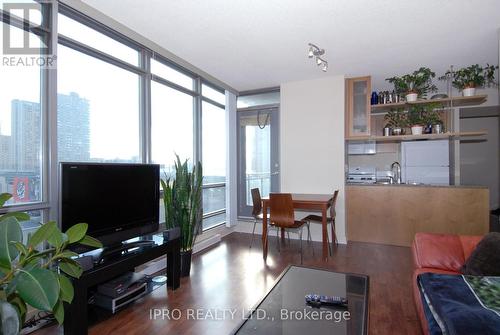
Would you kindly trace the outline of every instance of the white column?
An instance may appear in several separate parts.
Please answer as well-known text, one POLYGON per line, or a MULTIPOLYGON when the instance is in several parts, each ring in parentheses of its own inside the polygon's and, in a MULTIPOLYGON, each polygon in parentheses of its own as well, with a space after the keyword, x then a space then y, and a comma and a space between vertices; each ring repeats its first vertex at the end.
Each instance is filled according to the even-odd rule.
POLYGON ((238 159, 237 154, 237 149, 238 145, 237 140, 237 118, 236 95, 230 91, 226 91, 226 125, 225 125, 227 137, 226 146, 226 226, 229 227, 237 225, 237 183, 238 179, 237 172, 237 163, 238 159))

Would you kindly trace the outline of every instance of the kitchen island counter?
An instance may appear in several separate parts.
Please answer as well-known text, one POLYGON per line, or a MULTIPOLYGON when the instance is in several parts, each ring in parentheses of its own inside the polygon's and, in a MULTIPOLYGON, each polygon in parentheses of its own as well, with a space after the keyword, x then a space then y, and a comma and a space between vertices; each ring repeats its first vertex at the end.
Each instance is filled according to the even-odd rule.
POLYGON ((451 186, 372 184, 354 185, 346 184, 346 204, 347 236, 349 241, 369 242, 410 247, 416 232, 471 235, 482 235, 488 232, 489 226, 489 191, 487 187, 464 186, 455 185, 451 186))
POLYGON ((431 188, 449 188, 472 189, 489 189, 485 186, 467 185, 441 185, 419 184, 403 184, 405 183, 399 184, 377 183, 369 183, 365 184, 361 183, 346 183, 346 188, 351 186, 356 187, 374 186, 381 187, 408 187, 412 188, 416 187, 431 188))

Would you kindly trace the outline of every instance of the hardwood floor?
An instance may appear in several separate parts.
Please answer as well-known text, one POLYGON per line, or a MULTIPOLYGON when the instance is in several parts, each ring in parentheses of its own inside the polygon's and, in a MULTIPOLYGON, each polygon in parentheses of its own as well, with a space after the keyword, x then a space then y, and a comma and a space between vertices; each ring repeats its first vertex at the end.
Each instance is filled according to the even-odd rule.
MULTIPOLYGON (((223 309, 234 308, 239 310, 251 308, 269 289, 279 274, 291 263, 300 264, 300 258, 298 241, 292 241, 290 245, 282 245, 281 253, 277 253, 276 238, 270 238, 267 262, 263 261, 260 239, 255 238, 253 248, 249 250, 250 234, 232 233, 219 244, 194 256, 190 277, 181 279, 181 287, 174 292, 161 287, 148 296, 109 319, 91 327, 89 334, 229 334, 240 321, 239 317, 227 320, 212 320, 196 321, 186 319, 186 309, 223 309), (177 321, 173 320, 150 319, 150 312, 152 308, 174 310, 180 310, 184 316, 177 321)), ((370 276, 370 335, 383 334, 421 334, 412 296, 411 285, 412 260, 409 248, 355 242, 339 246, 328 262, 320 261, 321 243, 314 242, 315 256, 310 245, 305 244, 304 253, 304 265, 326 268, 338 271, 366 274, 370 276)), ((60 327, 52 326, 39 331, 36 335, 63 333, 60 327)))

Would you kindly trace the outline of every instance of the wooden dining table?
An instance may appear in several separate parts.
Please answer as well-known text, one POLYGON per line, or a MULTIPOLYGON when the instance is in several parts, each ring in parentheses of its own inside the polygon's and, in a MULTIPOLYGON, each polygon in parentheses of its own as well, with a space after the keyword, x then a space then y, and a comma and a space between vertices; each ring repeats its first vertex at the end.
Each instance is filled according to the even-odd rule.
MULTIPOLYGON (((328 243, 327 220, 327 210, 332 205, 333 199, 333 194, 310 194, 292 193, 293 208, 308 211, 321 211, 322 221, 322 255, 325 260, 328 258, 328 243)), ((263 249, 263 257, 266 261, 268 250, 268 233, 267 235, 268 223, 267 215, 269 204, 269 198, 267 197, 262 199, 263 225, 262 243, 263 249)), ((284 230, 282 229, 281 235, 284 237, 284 230)))

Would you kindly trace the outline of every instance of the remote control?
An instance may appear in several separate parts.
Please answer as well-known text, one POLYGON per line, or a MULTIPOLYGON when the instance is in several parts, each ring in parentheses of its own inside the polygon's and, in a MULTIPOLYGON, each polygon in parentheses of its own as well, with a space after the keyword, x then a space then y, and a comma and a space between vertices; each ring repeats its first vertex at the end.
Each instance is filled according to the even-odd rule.
POLYGON ((328 306, 343 306, 343 307, 347 306, 348 302, 346 298, 344 298, 336 296, 327 296, 315 294, 310 294, 305 296, 306 303, 307 303, 316 307, 319 307, 323 305, 328 306))

